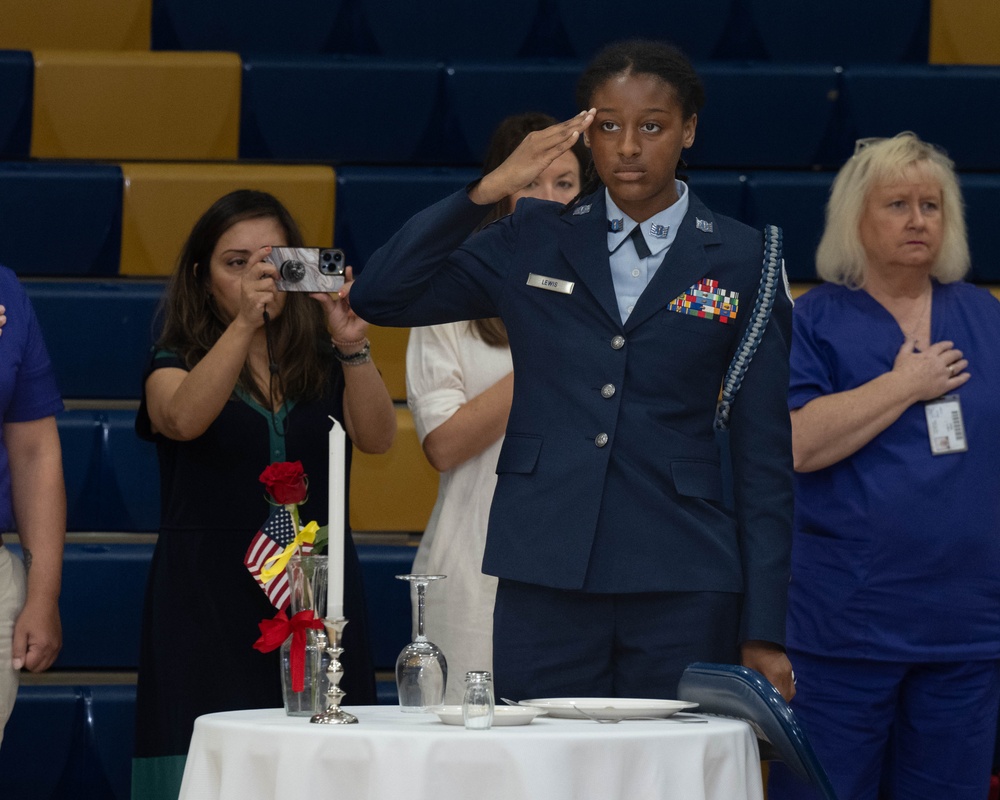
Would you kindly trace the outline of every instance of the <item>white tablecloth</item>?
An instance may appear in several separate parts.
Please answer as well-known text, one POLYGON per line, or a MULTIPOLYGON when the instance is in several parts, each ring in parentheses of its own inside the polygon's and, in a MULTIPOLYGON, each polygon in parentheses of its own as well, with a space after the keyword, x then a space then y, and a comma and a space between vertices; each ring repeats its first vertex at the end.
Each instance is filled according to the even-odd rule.
POLYGON ((444 725, 432 714, 404 714, 397 707, 372 706, 347 709, 359 718, 359 724, 343 726, 316 725, 303 718, 288 717, 281 709, 239 711, 205 715, 196 721, 180 796, 181 800, 273 800, 323 798, 339 800, 597 800, 763 800, 757 741, 745 722, 712 718, 707 724, 681 724, 658 721, 626 721, 611 725, 592 721, 537 718, 530 725, 497 727, 487 731, 467 731, 464 727, 444 725))

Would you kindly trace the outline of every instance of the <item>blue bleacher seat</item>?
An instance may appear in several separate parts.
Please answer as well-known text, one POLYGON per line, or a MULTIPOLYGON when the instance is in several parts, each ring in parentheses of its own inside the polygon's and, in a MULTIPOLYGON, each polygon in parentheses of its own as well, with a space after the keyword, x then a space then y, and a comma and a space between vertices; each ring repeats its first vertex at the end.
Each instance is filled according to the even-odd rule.
POLYGON ((57 670, 99 669, 106 670, 136 670, 138 666, 141 620, 147 576, 154 546, 150 543, 87 543, 71 542, 64 547, 63 580, 60 607, 64 638, 63 647, 53 668, 57 670))
POLYGON ((440 160, 442 136, 439 128, 441 66, 433 61, 412 61, 343 56, 265 57, 244 58, 241 115, 240 157, 245 158, 355 162, 403 163, 440 160))
POLYGON ((375 668, 380 671, 394 670, 396 660, 401 650, 411 639, 410 583, 394 579, 396 575, 410 573, 417 547, 402 545, 365 544, 358 542, 357 549, 362 569, 371 643, 375 668))
POLYGON ((113 685, 81 686, 22 685, 0 749, 0 772, 4 777, 4 800, 76 800, 129 800, 131 760, 134 745, 135 685, 113 685))
POLYGON ((63 581, 60 608, 64 637, 63 647, 53 669, 81 669, 134 670, 138 668, 139 640, 145 587, 154 545, 149 543, 86 544, 72 541, 64 546, 63 581))
MULTIPOLYGON (((96 164, 6 162, 0 165, 0 261, 23 276, 87 277, 117 275, 121 242, 122 196, 122 175, 120 167, 96 164)), ((5 91, 0 77, 0 96, 5 91)))
POLYGON ((156 449, 152 443, 139 439, 134 430, 135 414, 133 410, 111 409, 97 413, 104 427, 101 440, 102 458, 101 530, 131 532, 139 531, 152 532, 158 530, 160 513, 159 470, 156 449))
MULTIPOLYGON (((138 667, 141 618, 147 577, 154 547, 152 543, 107 542, 84 543, 70 541, 64 547, 62 586, 59 605, 63 631, 63 646, 52 670, 100 670, 133 671, 138 667)), ((20 545, 8 544, 18 556, 22 555, 20 545)))
POLYGON ((422 168, 380 168, 351 166, 337 170, 337 192, 335 241, 347 254, 348 262, 360 270, 371 255, 412 215, 476 179, 481 174, 479 169, 422 168))
POLYGON ((739 172, 719 170, 692 170, 687 173, 689 185, 695 194, 713 211, 742 221, 746 214, 746 177, 739 172))
POLYGON ((576 82, 583 65, 575 61, 546 62, 532 60, 523 62, 481 61, 466 61, 451 63, 446 74, 446 93, 448 112, 448 133, 453 138, 451 163, 481 164, 494 129, 503 118, 511 114, 533 111, 547 113, 559 119, 567 119, 578 112, 574 98, 576 82))
MULTIPOLYGON (((995 145, 1000 139, 1000 67, 950 66, 896 66, 853 68, 844 71, 844 92, 848 109, 851 137, 891 136, 905 130, 912 130, 922 138, 944 148, 960 170, 1000 170, 1000 149, 995 145)), ((852 150, 843 154, 846 159, 852 150)))
POLYGON ((930 0, 882 0, 874 3, 869 0, 839 0, 835 3, 804 3, 793 0, 743 0, 746 4, 755 30, 770 60, 803 63, 824 63, 844 66, 860 63, 880 63, 927 62, 930 25, 930 0))
POLYGON ((25 288, 38 316, 63 397, 78 399, 136 399, 140 396, 142 376, 153 340, 153 317, 164 288, 163 281, 26 281, 25 288), (72 320, 89 320, 86 324, 72 324, 72 320))
POLYGON ((839 167, 841 153, 837 146, 841 140, 839 104, 839 71, 831 66, 708 63, 699 66, 698 71, 705 87, 706 103, 698 119, 695 142, 686 159, 690 165, 749 169, 839 167))
MULTIPOLYGON (((528 38, 539 10, 540 0, 508 0, 504 5, 497 24, 490 24, 488 11, 478 4, 460 0, 438 0, 431 6, 406 0, 357 0, 361 17, 368 27, 380 53, 390 57, 447 58, 511 58, 518 55, 528 38)), ((374 100, 392 106, 400 97, 399 93, 391 92, 374 100)), ((399 123, 405 125, 405 117, 399 123)))
POLYGON ((60 414, 57 419, 62 447, 67 496, 67 530, 72 531, 97 532, 154 532, 159 528, 159 476, 155 447, 150 443, 140 440, 134 432, 135 411, 122 409, 93 410, 89 409, 74 409, 60 414))
POLYGON ((74 409, 63 412, 56 418, 60 438, 67 504, 67 530, 72 531, 100 531, 100 497, 101 451, 100 444, 102 424, 93 410, 74 409))
POLYGON ((981 174, 960 175, 960 183, 965 203, 966 220, 971 259, 971 271, 969 279, 984 282, 1000 282, 1000 262, 993 247, 991 232, 996 224, 997 214, 1000 209, 1000 175, 981 174))
POLYGON ((813 173, 809 172, 751 172, 747 179, 747 215, 744 221, 759 228, 766 224, 779 225, 783 230, 784 259, 788 277, 792 281, 815 281, 815 251, 822 234, 826 204, 834 175, 828 172, 813 173))
POLYGON ((611 41, 636 37, 667 40, 678 46, 692 59, 703 59, 712 57, 723 38, 734 0, 703 0, 695 4, 686 0, 660 0, 653 6, 646 0, 619 0, 612 5, 602 0, 556 0, 558 14, 576 56, 588 60, 600 48, 611 41))
POLYGON ((30 152, 32 109, 33 77, 34 63, 30 52, 0 50, 0 158, 27 158, 30 152))
POLYGON ((329 52, 338 29, 338 22, 345 3, 341 0, 287 0, 281 3, 258 0, 217 1, 209 3, 198 0, 157 0, 153 3, 151 24, 152 45, 155 50, 210 50, 233 51, 241 53, 296 53, 301 54, 329 52))

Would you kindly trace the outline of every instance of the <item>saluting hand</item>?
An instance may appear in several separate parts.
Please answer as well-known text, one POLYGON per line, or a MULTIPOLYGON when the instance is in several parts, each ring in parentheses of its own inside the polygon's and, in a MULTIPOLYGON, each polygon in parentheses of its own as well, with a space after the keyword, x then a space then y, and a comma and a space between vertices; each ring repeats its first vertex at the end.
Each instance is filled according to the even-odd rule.
POLYGON ((469 193, 470 200, 479 205, 491 205, 527 187, 559 157, 570 149, 594 120, 595 108, 582 112, 570 119, 539 131, 530 132, 521 143, 501 165, 484 177, 469 193))

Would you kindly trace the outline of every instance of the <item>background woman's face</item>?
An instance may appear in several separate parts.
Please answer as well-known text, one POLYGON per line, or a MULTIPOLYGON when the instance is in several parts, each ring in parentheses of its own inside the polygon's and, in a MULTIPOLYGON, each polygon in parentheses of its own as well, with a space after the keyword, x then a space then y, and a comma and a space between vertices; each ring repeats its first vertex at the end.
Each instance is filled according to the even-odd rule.
MULTIPOLYGON (((210 263, 210 290, 215 299, 217 306, 227 320, 235 318, 240 306, 241 282, 251 256, 264 246, 287 246, 286 234, 277 219, 265 217, 243 220, 234 224, 221 235, 213 251, 210 263)), ((285 300, 284 292, 277 292, 274 309, 269 308, 270 315, 275 318, 283 307, 285 300)))
POLYGON ((867 255, 870 267, 883 270, 902 269, 919 269, 929 273, 936 261, 941 248, 944 228, 943 195, 940 184, 925 167, 914 166, 907 169, 901 178, 874 185, 868 194, 859 227, 861 241, 867 255))
POLYGON ((510 196, 510 211, 512 211, 518 199, 522 197, 528 197, 553 201, 566 204, 576 197, 581 188, 581 170, 579 161, 573 152, 569 151, 560 156, 528 186, 510 196))

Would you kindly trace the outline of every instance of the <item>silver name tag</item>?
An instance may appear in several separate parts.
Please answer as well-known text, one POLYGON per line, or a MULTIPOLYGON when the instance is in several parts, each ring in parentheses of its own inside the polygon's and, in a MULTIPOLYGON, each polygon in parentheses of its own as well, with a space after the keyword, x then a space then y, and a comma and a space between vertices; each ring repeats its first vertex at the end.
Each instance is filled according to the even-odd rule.
POLYGON ((572 294, 575 284, 574 282, 552 278, 532 273, 528 274, 527 285, 534 287, 565 294, 572 294))

